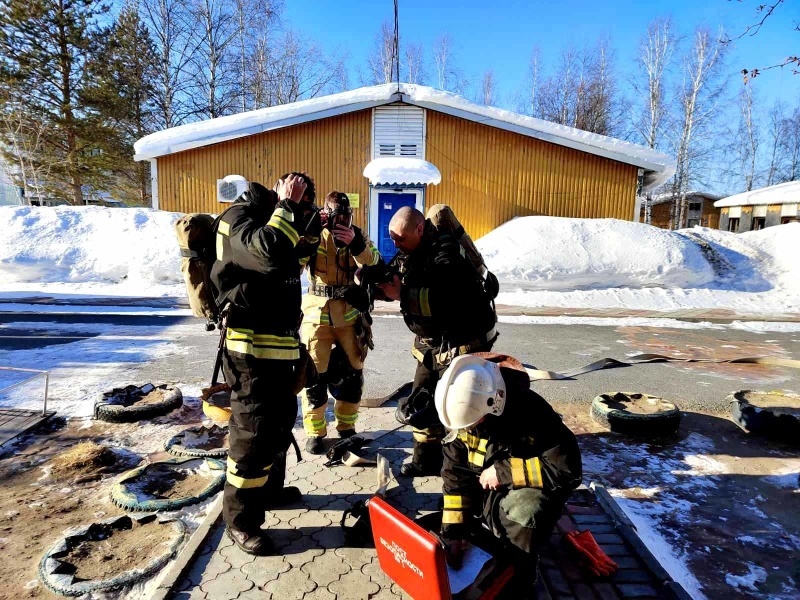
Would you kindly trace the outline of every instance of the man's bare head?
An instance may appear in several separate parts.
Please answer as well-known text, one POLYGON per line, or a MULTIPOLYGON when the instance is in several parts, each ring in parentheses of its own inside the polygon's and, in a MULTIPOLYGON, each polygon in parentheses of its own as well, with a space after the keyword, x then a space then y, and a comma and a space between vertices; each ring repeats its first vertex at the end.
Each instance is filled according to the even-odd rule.
POLYGON ((419 245, 424 231, 425 219, 424 215, 416 209, 411 207, 401 207, 393 216, 389 225, 389 234, 395 246, 398 250, 407 254, 414 251, 419 245))

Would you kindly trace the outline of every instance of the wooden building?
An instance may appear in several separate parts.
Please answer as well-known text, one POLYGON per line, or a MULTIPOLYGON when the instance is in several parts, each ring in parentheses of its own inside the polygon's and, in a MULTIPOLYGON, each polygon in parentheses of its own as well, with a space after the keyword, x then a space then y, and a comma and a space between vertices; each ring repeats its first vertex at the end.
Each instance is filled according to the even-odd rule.
MULTIPOLYGON (((718 229, 721 209, 714 206, 714 202, 720 199, 720 196, 706 192, 696 191, 687 192, 686 227, 699 226, 718 229)), ((665 193, 652 197, 650 211, 650 224, 656 227, 664 229, 670 229, 673 194, 665 193)), ((645 212, 646 208, 643 201, 640 218, 641 222, 646 222, 645 212)))
POLYGON ((716 201, 715 206, 721 210, 719 229, 734 232, 748 232, 800 220, 800 181, 792 181, 742 193, 716 201))
POLYGON ((451 205, 469 233, 476 239, 513 217, 533 215, 639 220, 639 193, 663 183, 674 172, 674 161, 661 153, 619 140, 472 103, 459 96, 419 85, 387 84, 177 127, 147 136, 135 143, 136 159, 151 161, 153 206, 167 211, 219 213, 220 202, 232 199, 221 194, 223 177, 235 174, 271 187, 278 176, 291 171, 304 171, 314 177, 320 198, 331 189, 348 193, 355 207, 355 222, 366 229, 388 257, 395 253, 387 234, 388 220, 399 207, 411 204, 423 211, 437 202, 451 205))

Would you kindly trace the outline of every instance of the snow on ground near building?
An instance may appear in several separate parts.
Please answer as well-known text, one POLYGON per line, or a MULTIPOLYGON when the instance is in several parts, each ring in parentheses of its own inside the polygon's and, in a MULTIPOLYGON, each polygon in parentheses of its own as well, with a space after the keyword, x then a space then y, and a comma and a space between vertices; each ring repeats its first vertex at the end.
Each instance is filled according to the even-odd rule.
POLYGON ((4 298, 56 293, 89 297, 106 296, 139 296, 144 297, 185 296, 180 268, 180 254, 173 229, 177 214, 141 208, 111 209, 103 207, 22 207, 0 207, 0 220, 4 233, 0 243, 0 292, 4 298))
MULTIPOLYGON (((787 224, 741 235, 700 228, 671 232, 625 221, 570 219, 550 217, 525 217, 512 220, 476 241, 491 269, 502 281, 498 303, 523 307, 616 308, 663 310, 694 308, 728 308, 744 314, 800 312, 800 224, 787 224)), ((38 296, 99 297, 186 298, 180 270, 180 255, 172 227, 178 214, 141 208, 113 209, 99 207, 0 207, 0 224, 7 233, 0 242, 0 300, 38 296)))
POLYGON ((672 310, 695 308, 725 308, 744 313, 784 313, 800 311, 800 263, 795 259, 800 253, 800 224, 790 224, 742 234, 737 234, 702 228, 672 232, 624 221, 522 217, 506 223, 475 242, 492 270, 500 279, 501 291, 497 303, 527 307, 546 306, 672 310), (698 241, 709 245, 704 252, 698 241))

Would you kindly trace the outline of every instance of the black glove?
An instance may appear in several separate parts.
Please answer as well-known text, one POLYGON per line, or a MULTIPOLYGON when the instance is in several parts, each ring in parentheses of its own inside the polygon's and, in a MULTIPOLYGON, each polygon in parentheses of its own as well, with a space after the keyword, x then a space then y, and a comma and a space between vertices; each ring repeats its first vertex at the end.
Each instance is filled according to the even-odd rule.
POLYGON ((350 251, 353 255, 357 255, 362 253, 366 248, 366 243, 363 235, 358 229, 354 229, 354 237, 349 246, 350 251))
POLYGON ((346 288, 342 294, 342 297, 349 305, 363 313, 368 312, 370 307, 370 301, 368 291, 360 286, 353 285, 346 288))

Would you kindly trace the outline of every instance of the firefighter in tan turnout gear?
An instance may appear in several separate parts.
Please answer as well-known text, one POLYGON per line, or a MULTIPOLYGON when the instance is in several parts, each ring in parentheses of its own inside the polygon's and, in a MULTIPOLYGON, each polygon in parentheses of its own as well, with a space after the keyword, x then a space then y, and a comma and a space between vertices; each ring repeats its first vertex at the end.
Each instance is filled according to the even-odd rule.
POLYGON ((302 304, 303 314, 302 335, 319 374, 317 383, 303 391, 302 404, 304 429, 308 436, 306 450, 316 455, 324 452, 323 439, 327 434, 326 411, 329 389, 334 399, 334 413, 337 432, 342 439, 355 435, 355 428, 363 387, 363 369, 371 333, 369 324, 361 311, 350 304, 351 294, 362 292, 354 283, 354 275, 359 267, 376 265, 382 260, 379 252, 362 230, 352 224, 352 211, 347 194, 333 191, 326 196, 322 214, 323 227, 317 252, 308 263, 310 286, 302 304), (331 360, 333 346, 342 360, 331 360))
POLYGON ((223 515, 229 536, 244 552, 260 555, 274 553, 273 543, 262 529, 267 507, 300 499, 299 489, 284 486, 285 459, 297 413, 297 394, 302 386, 303 354, 299 337, 301 307, 300 260, 316 249, 311 241, 316 235, 313 180, 303 174, 290 174, 279 180, 274 192, 254 182, 220 217, 216 229, 216 258, 210 275, 217 292, 217 303, 226 313, 227 330, 222 356, 224 377, 231 390, 230 446, 223 500, 223 515))
POLYGON ((575 436, 546 401, 530 389, 529 375, 517 359, 501 354, 480 353, 456 357, 442 376, 435 390, 435 405, 441 421, 449 431, 444 443, 444 463, 442 471, 444 502, 442 535, 448 543, 448 559, 457 567, 469 533, 485 523, 493 534, 503 542, 521 578, 519 598, 532 597, 539 548, 548 540, 570 494, 580 483, 582 478, 581 455, 575 436))

